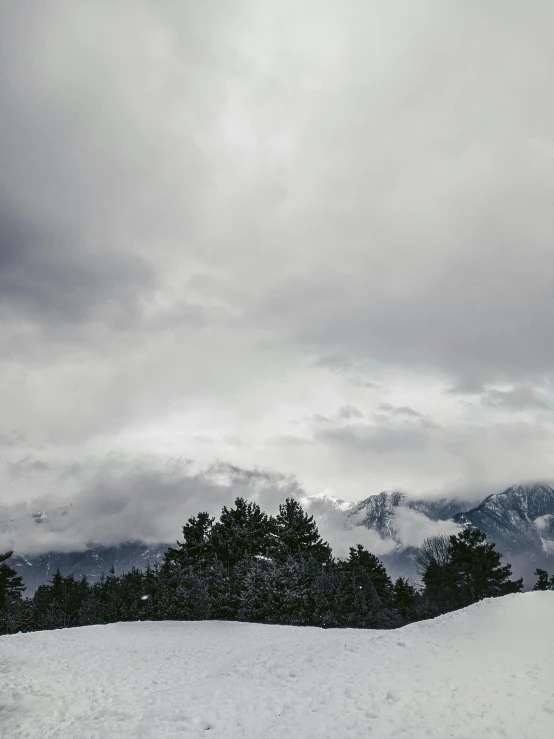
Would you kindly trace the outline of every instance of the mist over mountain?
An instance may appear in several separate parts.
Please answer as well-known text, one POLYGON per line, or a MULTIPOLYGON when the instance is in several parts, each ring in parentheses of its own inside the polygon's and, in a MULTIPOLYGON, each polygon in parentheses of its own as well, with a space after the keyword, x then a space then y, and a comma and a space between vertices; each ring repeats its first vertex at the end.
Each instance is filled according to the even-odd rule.
MULTIPOLYGON (((358 502, 352 502, 326 494, 298 496, 303 506, 315 517, 322 535, 332 546, 336 557, 347 557, 349 547, 361 543, 380 558, 394 577, 405 576, 417 581, 414 557, 424 538, 440 534, 455 534, 464 526, 479 528, 513 566, 514 574, 525 578, 527 586, 531 583, 536 567, 552 568, 554 557, 554 487, 541 483, 515 485, 500 493, 490 495, 477 505, 461 499, 444 497, 434 500, 414 499, 399 491, 384 491, 358 502)), ((79 517, 78 505, 71 503, 49 509, 26 512, 23 519, 2 520, 0 531, 0 549, 5 549, 6 534, 10 533, 10 542, 14 540, 14 532, 24 533, 30 525, 37 536, 33 540, 34 551, 25 552, 25 537, 16 548, 12 563, 22 575, 31 594, 41 582, 49 580, 58 567, 63 575, 72 573, 78 578, 86 576, 91 582, 108 573, 112 566, 119 573, 135 568, 143 569, 159 561, 168 547, 174 544, 186 519, 175 521, 173 540, 145 541, 131 535, 109 543, 103 543, 93 538, 83 540, 79 546, 63 545, 65 535, 79 517), (40 533, 44 534, 43 551, 36 551, 40 533)), ((284 497, 294 492, 288 488, 280 491, 284 497)), ((274 489, 271 496, 265 496, 265 502, 273 502, 274 489)), ((216 515, 220 512, 211 507, 210 513, 216 515)), ((254 494, 247 486, 242 492, 254 494)), ((75 541, 69 530, 69 543, 75 541)), ((229 497, 225 504, 233 504, 229 497)))
POLYGON ((384 554, 382 558, 392 571, 399 574, 416 577, 414 556, 425 532, 430 536, 436 533, 454 533, 462 527, 468 526, 481 530, 511 564, 515 574, 529 580, 537 567, 551 567, 554 556, 554 487, 541 483, 515 485, 500 493, 490 495, 476 507, 464 500, 443 498, 435 501, 411 500, 400 492, 384 492, 353 505, 347 512, 347 517, 356 520, 356 525, 366 527, 379 532, 381 538, 394 541, 395 547, 393 551, 384 554), (441 522, 452 529, 443 528, 441 522), (433 523, 437 527, 433 533, 433 523))

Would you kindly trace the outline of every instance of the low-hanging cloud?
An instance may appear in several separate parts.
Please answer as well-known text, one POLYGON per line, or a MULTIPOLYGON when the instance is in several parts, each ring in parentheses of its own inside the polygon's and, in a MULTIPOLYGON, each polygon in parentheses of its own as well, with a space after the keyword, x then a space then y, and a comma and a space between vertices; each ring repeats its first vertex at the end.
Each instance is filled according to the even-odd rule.
MULTIPOLYGON (((202 469, 187 459, 172 460, 161 466, 150 460, 140 461, 114 455, 107 459, 82 465, 68 465, 56 474, 74 478, 81 490, 69 500, 64 500, 52 493, 41 496, 32 501, 0 508, 0 550, 14 549, 18 553, 34 555, 50 551, 81 551, 92 545, 112 545, 131 540, 139 540, 148 543, 174 543, 180 536, 182 527, 189 517, 205 510, 218 519, 222 506, 232 506, 239 496, 258 503, 263 510, 272 515, 277 513, 279 504, 289 497, 299 500, 305 509, 317 522, 321 536, 331 544, 335 557, 346 558, 350 547, 361 544, 377 555, 383 555, 395 550, 395 542, 382 539, 376 531, 357 525, 340 510, 322 500, 307 498, 305 490, 294 476, 259 469, 251 470, 220 462, 202 469)), ((408 543, 413 543, 409 531, 413 523, 410 518, 402 529, 408 543)))
POLYGON ((377 556, 388 554, 395 550, 396 546, 395 541, 383 539, 376 531, 362 526, 358 526, 346 516, 344 511, 334 507, 322 499, 311 499, 305 506, 308 513, 315 517, 321 537, 331 545, 334 555, 341 559, 347 558, 350 548, 360 544, 377 556))
POLYGON ((398 537, 404 547, 420 547, 425 539, 433 536, 458 534, 462 527, 452 521, 434 521, 428 518, 422 513, 405 506, 400 506, 395 512, 395 525, 398 533, 398 537))
POLYGON ((28 554, 37 554, 52 550, 64 551, 83 550, 92 544, 111 545, 131 540, 139 540, 149 543, 173 542, 180 537, 182 527, 189 517, 205 510, 217 518, 223 506, 232 506, 236 497, 243 497, 256 502, 269 513, 276 513, 279 504, 289 497, 301 497, 304 493, 296 478, 270 471, 248 470, 221 463, 200 469, 189 460, 173 460, 161 465, 152 460, 138 461, 115 455, 103 461, 89 461, 88 465, 71 467, 57 473, 74 477, 79 492, 66 501, 52 492, 36 498, 32 501, 0 507, 0 550, 11 549, 28 554))

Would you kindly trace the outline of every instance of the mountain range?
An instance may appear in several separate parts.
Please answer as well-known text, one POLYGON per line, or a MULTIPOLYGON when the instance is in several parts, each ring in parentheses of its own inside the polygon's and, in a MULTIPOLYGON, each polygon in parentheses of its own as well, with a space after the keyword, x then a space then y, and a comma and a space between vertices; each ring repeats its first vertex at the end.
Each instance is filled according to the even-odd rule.
MULTIPOLYGON (((392 551, 380 556, 391 575, 417 578, 415 563, 418 542, 425 536, 443 532, 452 533, 464 526, 479 528, 513 566, 514 575, 526 577, 527 585, 532 583, 534 570, 539 567, 552 570, 554 559, 554 488, 545 484, 515 485, 500 493, 490 495, 477 506, 459 499, 415 500, 398 491, 385 491, 358 502, 351 502, 323 494, 305 497, 302 501, 318 520, 333 510, 335 518, 339 517, 344 528, 364 527, 376 532, 381 539, 392 543, 392 551)), ((49 581, 58 567, 63 575, 71 573, 78 579, 84 576, 93 582, 113 568, 119 573, 135 568, 143 569, 160 561, 170 543, 147 544, 141 541, 126 541, 113 546, 89 546, 81 551, 51 551, 31 557, 17 551, 10 561, 22 576, 27 587, 27 594, 32 594, 41 583, 49 581)), ((36 526, 42 526, 53 514, 37 512, 32 514, 36 526)))
MULTIPOLYGON (((419 526, 420 531, 425 531, 425 525, 431 522, 450 522, 453 527, 470 527, 480 529, 511 564, 515 575, 531 578, 536 567, 553 568, 554 560, 554 488, 546 484, 536 483, 524 485, 520 484, 512 486, 502 492, 489 495, 478 506, 473 506, 467 501, 445 498, 434 500, 412 500, 403 493, 395 491, 385 491, 361 501, 349 504, 345 501, 327 496, 313 496, 307 500, 316 501, 339 510, 344 514, 346 527, 363 526, 377 532, 382 539, 394 542, 393 552, 379 556, 394 576, 402 575, 417 579, 415 560, 417 548, 409 542, 406 532, 419 526), (410 516, 409 512, 415 513, 417 518, 410 516)), ((429 527, 428 534, 433 535, 433 530, 429 527)))

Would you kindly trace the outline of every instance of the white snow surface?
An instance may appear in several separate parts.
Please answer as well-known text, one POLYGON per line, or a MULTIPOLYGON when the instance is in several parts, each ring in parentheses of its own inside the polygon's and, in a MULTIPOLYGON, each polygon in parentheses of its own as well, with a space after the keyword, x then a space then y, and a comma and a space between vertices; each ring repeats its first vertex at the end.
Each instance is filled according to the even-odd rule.
POLYGON ((139 622, 0 636, 0 736, 6 739, 168 739, 189 737, 271 739, 338 739, 403 737, 417 739, 426 737, 548 739, 554 736, 554 592, 532 593, 486 600, 460 611, 391 631, 331 630, 224 622, 139 622))

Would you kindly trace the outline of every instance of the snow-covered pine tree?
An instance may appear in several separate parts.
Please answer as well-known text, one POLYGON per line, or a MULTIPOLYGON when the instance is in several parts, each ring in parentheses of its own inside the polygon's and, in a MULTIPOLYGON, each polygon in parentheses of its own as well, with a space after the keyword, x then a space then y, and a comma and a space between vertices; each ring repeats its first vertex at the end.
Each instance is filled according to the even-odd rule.
POLYGON ((232 570, 242 559, 250 559, 257 555, 269 556, 274 546, 274 522, 260 508, 255 502, 247 502, 244 498, 237 497, 235 501, 235 506, 230 508, 224 506, 219 521, 213 525, 210 539, 215 555, 226 566, 232 570))
POLYGON ((275 519, 276 531, 278 538, 278 545, 275 555, 281 562, 285 562, 288 557, 297 558, 305 556, 309 556, 322 564, 331 562, 332 557, 331 546, 322 540, 313 516, 307 514, 296 500, 289 497, 285 502, 279 506, 279 512, 275 519))

